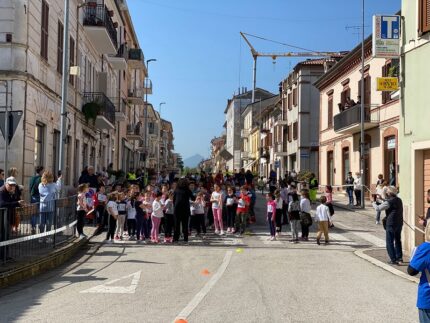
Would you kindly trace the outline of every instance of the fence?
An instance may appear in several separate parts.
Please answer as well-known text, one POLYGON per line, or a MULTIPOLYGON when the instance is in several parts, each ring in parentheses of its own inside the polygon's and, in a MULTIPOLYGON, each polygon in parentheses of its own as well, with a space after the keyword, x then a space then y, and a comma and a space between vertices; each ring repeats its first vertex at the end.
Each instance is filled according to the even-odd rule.
POLYGON ((43 203, 36 203, 13 209, 0 209, 0 265, 13 261, 27 261, 47 254, 57 247, 75 238, 74 229, 77 220, 76 207, 76 196, 74 196, 43 203))

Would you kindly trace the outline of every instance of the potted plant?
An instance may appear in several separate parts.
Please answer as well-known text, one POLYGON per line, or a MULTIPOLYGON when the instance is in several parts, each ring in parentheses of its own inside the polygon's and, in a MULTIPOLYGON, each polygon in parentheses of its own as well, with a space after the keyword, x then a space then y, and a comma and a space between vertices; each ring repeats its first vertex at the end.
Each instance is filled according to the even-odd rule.
POLYGON ((96 118, 100 111, 102 107, 101 108, 101 104, 96 101, 85 103, 82 109, 82 111, 87 122, 89 122, 91 119, 94 125, 96 118))

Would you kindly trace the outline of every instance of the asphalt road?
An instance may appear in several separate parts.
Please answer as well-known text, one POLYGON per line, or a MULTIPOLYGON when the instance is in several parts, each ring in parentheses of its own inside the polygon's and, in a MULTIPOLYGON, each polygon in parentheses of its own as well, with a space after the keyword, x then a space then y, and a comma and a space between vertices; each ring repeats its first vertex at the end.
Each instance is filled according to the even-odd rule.
MULTIPOLYGON (((417 285, 383 270, 356 256, 353 251, 359 248, 383 246, 383 229, 375 224, 372 219, 346 211, 336 210, 335 220, 336 228, 331 231, 332 243, 327 246, 316 246, 315 233, 311 233, 311 241, 294 244, 289 243, 289 235, 284 235, 277 241, 267 241, 268 231, 263 221, 262 201, 259 201, 259 223, 251 227, 252 233, 241 238, 227 236, 221 239, 212 235, 206 240, 192 240, 188 246, 154 245, 138 245, 132 241, 110 245, 103 244, 93 256, 87 259, 85 254, 79 266, 54 272, 53 276, 26 282, 15 291, 0 298, 0 322, 173 322, 180 317, 190 322, 409 322, 417 322, 417 311, 415 307, 417 285)), ((98 247, 99 242, 93 240, 92 247, 98 247)))

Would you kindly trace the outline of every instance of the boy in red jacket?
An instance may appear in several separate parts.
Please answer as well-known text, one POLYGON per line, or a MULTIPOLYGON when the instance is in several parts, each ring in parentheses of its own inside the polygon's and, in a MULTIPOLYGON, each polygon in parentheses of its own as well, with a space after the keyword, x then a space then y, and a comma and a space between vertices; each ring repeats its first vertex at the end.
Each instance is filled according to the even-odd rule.
POLYGON ((241 192, 239 198, 236 213, 235 223, 239 238, 245 231, 248 215, 250 202, 251 202, 250 198, 248 195, 248 191, 246 186, 242 186, 241 188, 241 192))

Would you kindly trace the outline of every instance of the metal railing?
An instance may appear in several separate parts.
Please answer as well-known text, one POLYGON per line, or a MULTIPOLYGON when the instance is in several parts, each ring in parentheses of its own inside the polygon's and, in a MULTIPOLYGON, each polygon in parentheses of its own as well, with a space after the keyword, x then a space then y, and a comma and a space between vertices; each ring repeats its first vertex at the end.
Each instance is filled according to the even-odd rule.
POLYGON ((75 238, 74 229, 77 220, 76 205, 76 196, 41 203, 37 203, 15 208, 6 208, 0 209, 0 265, 10 262, 23 261, 28 261, 45 255, 51 252, 55 248, 75 238))
POLYGON ((128 52, 129 54, 129 58, 130 60, 134 60, 141 61, 143 65, 144 63, 145 65, 145 58, 143 52, 140 48, 130 48, 128 52))
MULTIPOLYGON (((355 125, 360 123, 361 119, 361 106, 362 105, 358 104, 354 106, 346 109, 338 114, 334 116, 334 130, 336 131, 355 125)), ((365 116, 364 121, 365 123, 372 122, 370 108, 365 106, 365 116)))
POLYGON ((90 26, 105 27, 115 47, 118 48, 117 36, 117 32, 114 26, 114 24, 107 8, 104 4, 90 3, 84 7, 84 15, 83 26, 90 26))
POLYGON ((105 117, 110 122, 113 124, 115 123, 115 113, 116 109, 115 106, 109 98, 102 92, 84 92, 83 97, 83 106, 87 103, 93 102, 98 104, 101 108, 97 111, 97 115, 105 117))

